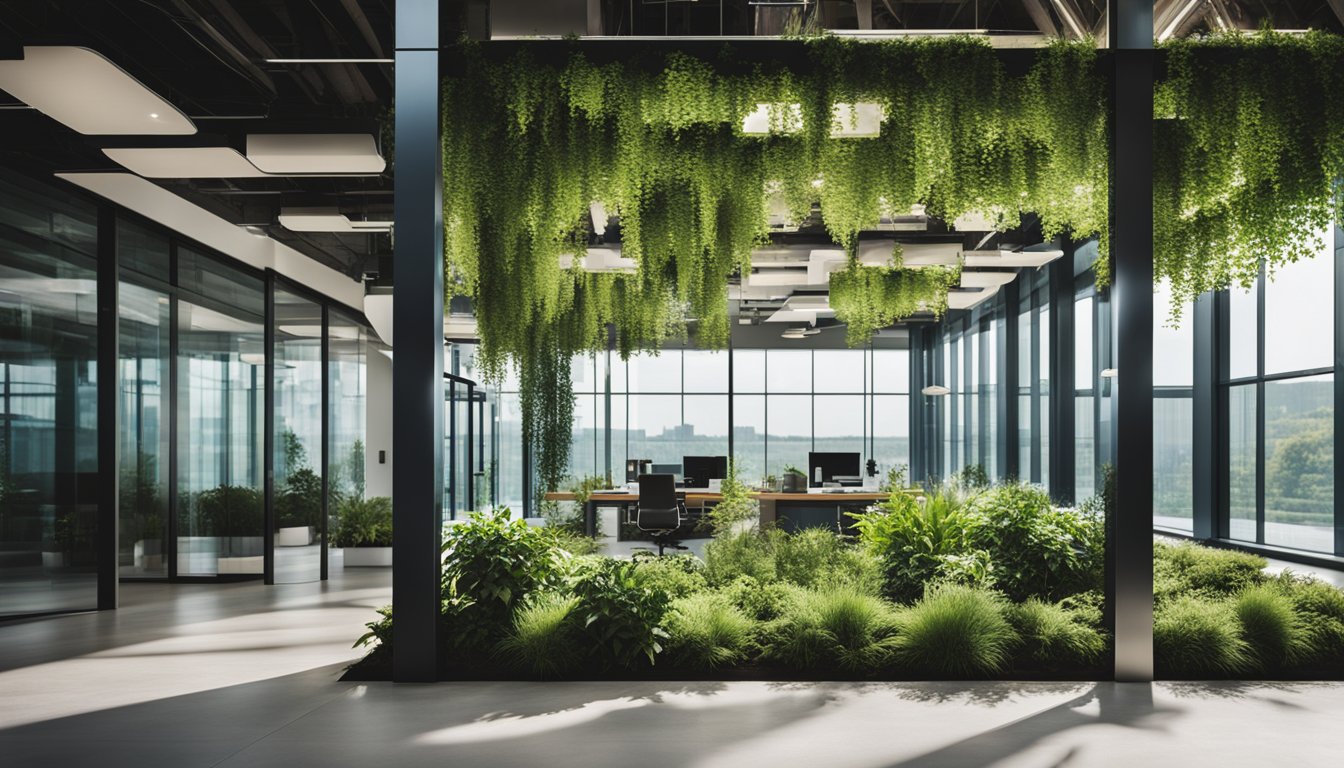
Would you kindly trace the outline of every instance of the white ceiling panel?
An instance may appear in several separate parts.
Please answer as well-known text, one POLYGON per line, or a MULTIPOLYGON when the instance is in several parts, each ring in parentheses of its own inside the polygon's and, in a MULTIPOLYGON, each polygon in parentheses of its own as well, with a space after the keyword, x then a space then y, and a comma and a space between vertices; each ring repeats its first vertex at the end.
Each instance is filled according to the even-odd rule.
POLYGON ((385 159, 379 154, 374 137, 370 134, 251 134, 247 136, 246 149, 247 159, 259 169, 268 174, 291 175, 358 175, 382 173, 386 167, 385 159))
POLYGON ((86 48, 70 46, 25 46, 20 60, 0 60, 0 88, 46 115, 84 135, 193 135, 197 128, 185 114, 99 53, 86 48))
POLYGON ((169 148, 103 148, 104 155, 135 173, 146 178, 250 178, 266 176, 240 153, 229 147, 173 147, 169 148))

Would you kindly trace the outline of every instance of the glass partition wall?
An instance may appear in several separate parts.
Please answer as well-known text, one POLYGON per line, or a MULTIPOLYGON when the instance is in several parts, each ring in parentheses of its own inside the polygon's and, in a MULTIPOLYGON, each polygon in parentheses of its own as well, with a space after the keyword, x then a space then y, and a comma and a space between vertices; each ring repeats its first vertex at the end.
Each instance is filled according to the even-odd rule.
POLYGON ((313 581, 323 576, 327 519, 327 444, 323 441, 327 421, 325 375, 325 307, 277 284, 273 301, 275 329, 273 352, 274 443, 273 470, 274 520, 271 534, 274 538, 274 578, 277 583, 313 581))

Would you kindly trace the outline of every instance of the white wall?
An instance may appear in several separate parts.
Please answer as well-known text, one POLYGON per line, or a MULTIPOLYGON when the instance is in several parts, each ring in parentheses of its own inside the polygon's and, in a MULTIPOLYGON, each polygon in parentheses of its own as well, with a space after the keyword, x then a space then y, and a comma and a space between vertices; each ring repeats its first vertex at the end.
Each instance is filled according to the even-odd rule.
POLYGON ((392 497, 393 438, 392 427, 392 361, 370 344, 366 354, 367 365, 366 382, 367 386, 366 429, 366 493, 369 497, 382 496, 392 497), (379 464, 379 451, 386 451, 386 463, 379 464))

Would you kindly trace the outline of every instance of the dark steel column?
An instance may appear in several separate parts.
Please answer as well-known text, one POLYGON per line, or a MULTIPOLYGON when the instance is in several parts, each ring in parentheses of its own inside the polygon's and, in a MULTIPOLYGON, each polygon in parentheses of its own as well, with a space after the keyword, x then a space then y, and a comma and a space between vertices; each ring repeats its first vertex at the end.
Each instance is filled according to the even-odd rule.
POLYGON ((324 299, 321 305, 321 333, 322 337, 321 360, 322 393, 321 398, 321 432, 322 436, 321 455, 322 468, 321 473, 321 487, 322 491, 320 533, 320 580, 324 581, 328 579, 329 571, 329 550, 330 490, 331 401, 330 394, 331 385, 330 366, 330 308, 324 299))
POLYGON ((1049 372, 1048 413, 1049 454, 1041 457, 1044 464, 1049 467, 1049 489, 1051 497, 1064 504, 1073 504, 1075 488, 1076 443, 1075 398, 1075 366, 1076 350, 1074 314, 1074 244, 1067 243, 1064 256, 1050 265, 1050 286, 1048 299, 1050 303, 1049 358, 1045 363, 1049 372))
POLYGON ((397 630, 393 661, 393 679, 398 682, 427 682, 437 679, 438 620, 440 597, 440 544, 442 539, 444 318, 442 232, 442 177, 439 123, 439 3, 435 0, 398 0, 396 7, 395 94, 395 239, 393 429, 397 457, 394 465, 393 604, 397 630))
MULTIPOLYGON (((1338 414, 1344 412, 1344 311, 1340 307, 1340 298, 1344 296, 1344 229, 1335 226, 1333 232, 1335 275, 1334 344, 1334 412, 1338 414)), ((1334 518, 1335 541, 1333 550, 1337 556, 1344 556, 1344 513, 1336 510, 1334 518)), ((1340 463, 1337 458, 1334 463, 1334 499, 1340 499, 1344 493, 1344 477, 1340 463)), ((1334 431, 1335 457, 1340 456, 1344 446, 1344 436, 1337 426, 1334 431)), ((1337 185, 1335 194, 1344 194, 1344 190, 1337 185)))
POLYGON ((1192 535, 1197 539, 1209 539, 1214 537, 1216 512, 1218 508, 1219 486, 1217 469, 1218 443, 1226 443, 1226 434, 1220 435, 1221 421, 1218 416, 1218 340, 1214 294, 1206 293, 1193 304, 1193 316, 1185 320, 1192 324, 1194 348, 1192 403, 1192 473, 1192 535))
POLYGON ((117 250, 116 217, 110 206, 100 206, 97 221, 97 314, 98 320, 97 377, 98 511, 96 533, 97 606, 100 611, 118 608, 119 574, 119 483, 120 467, 119 446, 120 434, 119 405, 119 262, 117 250))
POLYGON ((1117 488, 1108 553, 1108 578, 1115 633, 1114 675, 1117 681, 1151 681, 1153 677, 1152 443, 1153 209, 1153 4, 1148 0, 1108 0, 1113 69, 1112 94, 1113 162, 1111 172, 1111 224, 1113 333, 1116 368, 1114 439, 1117 488))

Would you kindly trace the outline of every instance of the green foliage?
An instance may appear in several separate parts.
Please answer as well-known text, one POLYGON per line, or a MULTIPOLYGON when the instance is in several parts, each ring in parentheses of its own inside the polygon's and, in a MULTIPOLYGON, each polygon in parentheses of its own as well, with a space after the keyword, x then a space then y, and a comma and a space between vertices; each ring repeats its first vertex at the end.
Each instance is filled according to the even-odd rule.
POLYGON ((902 268, 898 257, 892 266, 865 266, 852 257, 845 268, 831 273, 829 280, 829 301, 839 321, 847 324, 847 341, 850 346, 862 346, 870 342, 874 332, 921 312, 931 313, 938 319, 946 311, 948 290, 960 284, 960 268, 929 266, 917 268, 902 268))
POLYGON ((355 641, 353 648, 369 648, 369 656, 389 656, 392 648, 393 631, 392 608, 389 604, 377 610, 379 618, 366 624, 367 632, 355 641))
POLYGON ((989 581, 991 565, 967 549, 974 520, 953 488, 943 488, 930 494, 923 502, 903 492, 892 493, 887 500, 863 513, 852 515, 861 540, 881 561, 885 572, 885 592, 899 602, 910 602, 923 595, 926 584, 944 578, 981 583, 989 581))
POLYGON ((1344 223, 1344 201, 1333 187, 1344 172, 1344 104, 1321 95, 1338 93, 1344 85, 1344 38, 1318 30, 1296 35, 1265 31, 1175 39, 1162 44, 1167 68, 1155 89, 1154 174, 1154 278, 1171 282, 1173 315, 1202 293, 1254 282, 1263 259, 1270 274, 1283 265, 1320 253, 1320 235, 1334 223, 1344 223))
POLYGON ((907 480, 908 466, 903 464, 889 468, 878 490, 884 493, 892 493, 907 490, 907 480))
POLYGON ((340 505, 338 523, 331 544, 336 547, 388 547, 392 545, 392 503, 389 497, 377 497, 366 499, 351 497, 343 500, 340 505))
POLYGON ((1344 591, 1325 582, 1314 579, 1303 579, 1284 576, 1281 580, 1297 614, 1302 620, 1312 655, 1301 660, 1306 663, 1341 665, 1344 660, 1344 591))
POLYGON ((546 592, 535 595, 519 607, 514 615, 511 631, 496 647, 496 653, 512 667, 528 671, 541 677, 555 677, 571 671, 581 662, 580 639, 575 614, 579 599, 554 592, 546 592))
MULTIPOLYGON (((1026 75, 1011 78, 994 50, 984 40, 962 37, 860 43, 826 36, 794 44, 798 55, 753 64, 726 50, 713 59, 653 51, 618 61, 592 61, 577 44, 565 62, 542 61, 529 49, 503 54, 477 43, 464 43, 446 66, 442 104, 444 239, 448 292, 474 300, 486 379, 497 379, 509 362, 519 370, 524 432, 544 488, 553 490, 566 464, 573 405, 568 370, 570 356, 606 347, 608 325, 615 326, 620 353, 658 349, 667 338, 685 334, 685 316, 695 317, 698 345, 721 348, 728 340, 726 280, 749 265, 750 251, 768 235, 768 200, 778 200, 797 221, 818 201, 830 235, 853 254, 859 231, 872 226, 881 214, 907 213, 915 203, 950 222, 966 212, 991 213, 1003 228, 1014 226, 1022 209, 1039 212, 1047 239, 1067 229, 1080 239, 1104 230, 1106 209, 1105 105, 1094 45, 1061 43, 1037 52, 1026 75), (632 274, 587 274, 581 265, 591 240, 590 203, 620 216, 622 254, 638 264, 632 274), (863 139, 832 137, 835 104, 878 103, 885 111, 880 136, 863 139), (760 104, 771 105, 768 135, 745 135, 742 120, 760 104)), ((864 271, 865 292, 839 290, 853 324, 850 337, 866 342, 865 328, 906 313, 924 297, 931 310, 943 305, 948 269, 899 270, 894 267, 864 271)))
POLYGON ((721 500, 707 511, 703 519, 715 536, 721 536, 733 530, 739 523, 759 520, 759 503, 751 493, 750 488, 739 478, 737 460, 729 461, 728 471, 721 484, 721 500))
POLYGON ((774 534, 767 532, 748 531, 717 537, 706 544, 704 551, 706 580, 712 586, 726 585, 741 577, 748 577, 760 583, 767 583, 775 580, 775 557, 770 538, 774 534))
POLYGON ((740 610, 724 595, 712 591, 684 596, 673 601, 665 620, 669 652, 680 664, 701 669, 717 669, 745 661, 752 649, 755 622, 740 610))
POLYGON ((930 587, 924 598, 900 614, 895 649, 896 660, 902 667, 922 673, 956 678, 997 673, 1007 663, 1018 638, 1005 616, 1003 599, 988 590, 958 585, 945 584, 930 587))
POLYGON ((198 535, 228 537, 258 536, 263 534, 263 496, 260 490, 250 487, 225 484, 199 493, 195 498, 195 515, 202 529, 198 532, 187 526, 183 526, 183 531, 191 531, 186 535, 198 535))
POLYGON ((667 636, 661 625, 670 601, 667 593, 649 585, 641 579, 638 567, 634 563, 601 557, 581 569, 569 586, 579 603, 575 609, 586 645, 595 661, 603 667, 636 668, 646 660, 651 666, 662 649, 662 641, 667 636))
POLYGON ((670 555, 659 557, 650 553, 636 552, 633 561, 639 578, 644 585, 652 589, 666 593, 672 599, 682 598, 705 590, 707 586, 702 562, 692 555, 670 555))
POLYGON ((1274 670, 1289 665, 1310 654, 1310 639, 1294 609, 1293 603, 1285 592, 1272 583, 1245 588, 1235 599, 1233 607, 1243 629, 1243 635, 1249 646, 1250 654, 1259 669, 1274 670))
POLYGON ((968 544, 974 549, 987 552, 995 566, 994 579, 996 587, 1012 600, 1023 601, 1032 596, 1053 600, 1100 586, 1103 567, 1104 519, 1072 509, 1056 508, 1045 491, 1038 487, 1011 483, 995 487, 972 498, 967 504, 977 521, 968 530, 968 544))
POLYGON ((765 622, 779 618, 795 598, 801 588, 789 583, 775 581, 761 582, 749 576, 740 576, 732 581, 717 588, 717 593, 721 594, 747 616, 756 620, 765 622))
POLYGON ((1007 619, 1021 639, 1020 654, 1035 663, 1049 667, 1085 666, 1096 663, 1106 648, 1106 638, 1090 621, 1087 612, 1080 615, 1064 604, 1054 604, 1032 598, 1022 603, 1010 604, 1006 611, 1007 619))
POLYGON ((1239 592, 1247 587, 1262 583, 1267 578, 1263 571, 1267 564, 1265 558, 1236 550, 1206 547, 1188 542, 1172 543, 1159 541, 1154 543, 1154 596, 1159 604, 1170 598, 1192 596, 1218 600, 1239 592))
POLYGON ((1155 661, 1158 673, 1165 676, 1216 675, 1233 675, 1250 670, 1254 662, 1250 647, 1241 634, 1241 628, 1236 614, 1226 601, 1216 601, 1202 597, 1184 596, 1158 604, 1154 618, 1154 639, 1155 661))
POLYGON ((783 614, 766 628, 767 646, 764 652, 766 657, 788 666, 800 669, 835 668, 849 672, 871 672, 887 664, 897 641, 895 636, 897 619, 894 609, 880 598, 841 585, 822 589, 800 590, 785 604, 783 614))
POLYGON ((444 534, 442 585, 447 631, 446 641, 449 648, 469 652, 485 652, 505 636, 512 625, 514 609, 531 594, 557 584, 562 570, 561 556, 553 538, 542 529, 535 528, 520 519, 511 519, 508 507, 491 512, 476 512, 464 523, 447 527, 444 534))

